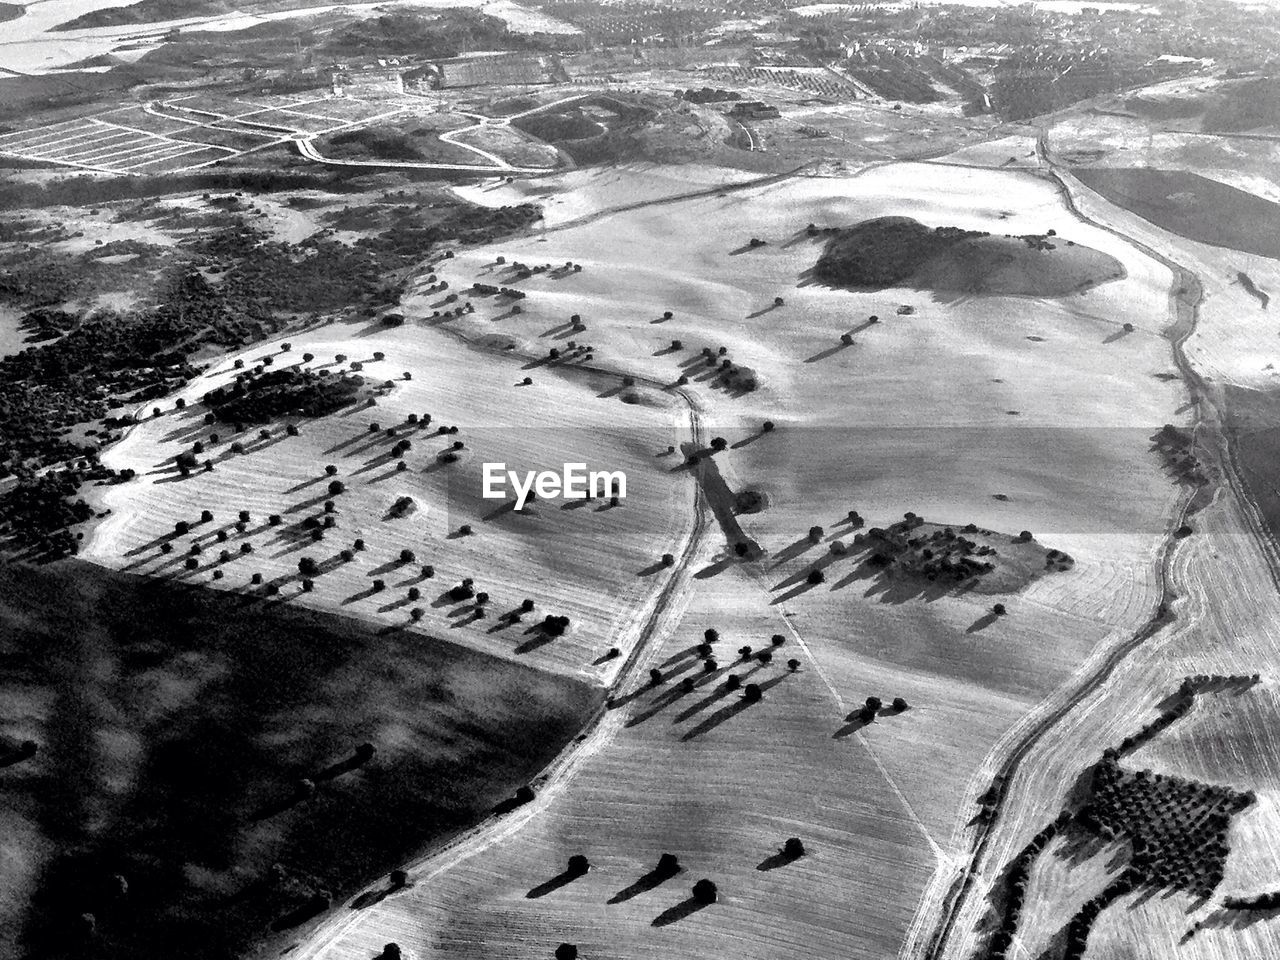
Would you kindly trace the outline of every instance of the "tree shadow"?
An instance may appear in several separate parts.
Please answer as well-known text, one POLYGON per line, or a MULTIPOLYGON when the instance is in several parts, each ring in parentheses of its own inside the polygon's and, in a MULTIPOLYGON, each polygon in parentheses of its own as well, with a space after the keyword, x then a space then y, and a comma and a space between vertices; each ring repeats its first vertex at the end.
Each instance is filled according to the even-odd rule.
POLYGON ((833 734, 832 739, 843 739, 852 735, 873 722, 873 718, 860 709, 850 714, 845 718, 847 722, 833 734))
POLYGON ((795 855, 788 853, 785 849, 781 849, 763 860, 756 867, 756 871, 767 872, 788 865, 795 862, 799 859, 800 855, 795 855))
POLYGON ((708 904, 691 896, 678 904, 665 910, 654 919, 651 925, 655 927, 664 927, 680 921, 705 908, 708 904))
POLYGON ((966 634, 972 634, 980 632, 995 623, 1000 617, 993 612, 988 612, 973 622, 966 630, 966 634))
POLYGON ((566 869, 561 873, 538 885, 529 890, 525 895, 527 899, 537 899, 545 896, 565 886, 580 877, 585 875, 585 872, 566 869))
MULTIPOLYGON (((741 699, 723 707, 705 719, 695 727, 683 734, 681 738, 682 742, 694 739, 707 733, 743 712, 758 701, 752 701, 744 695, 741 699)), ((762 694, 778 684, 788 675, 783 674, 773 679, 759 685, 762 694)))
POLYGON ((677 867, 675 870, 665 871, 658 868, 654 868, 627 887, 614 894, 607 902, 612 905, 625 902, 639 895, 653 890, 669 879, 673 878, 682 872, 682 868, 677 867))
POLYGON ((818 363, 838 353, 851 346, 851 343, 845 343, 841 342, 807 358, 803 361, 807 364, 818 363))

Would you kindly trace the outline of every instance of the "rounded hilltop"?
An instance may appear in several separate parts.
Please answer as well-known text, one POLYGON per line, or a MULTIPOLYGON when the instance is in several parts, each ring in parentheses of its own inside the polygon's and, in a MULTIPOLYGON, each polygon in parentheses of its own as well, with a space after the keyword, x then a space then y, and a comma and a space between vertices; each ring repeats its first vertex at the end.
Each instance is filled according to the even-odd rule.
POLYGON ((1096 249, 1058 238, 1052 228, 1044 234, 1002 236, 950 226, 929 227, 910 217, 888 216, 867 220, 848 228, 809 229, 809 234, 829 236, 824 251, 813 268, 813 277, 829 286, 864 290, 901 286, 942 293, 1043 297, 1060 297, 1077 293, 1126 276, 1121 262, 1096 249))

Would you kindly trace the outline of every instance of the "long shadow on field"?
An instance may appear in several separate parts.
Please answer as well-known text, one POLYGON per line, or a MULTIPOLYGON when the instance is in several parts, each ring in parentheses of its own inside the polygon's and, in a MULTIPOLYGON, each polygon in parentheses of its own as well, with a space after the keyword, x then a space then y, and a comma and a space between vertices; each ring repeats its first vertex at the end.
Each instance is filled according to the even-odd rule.
POLYGON ((691 896, 678 904, 666 910, 652 921, 652 926, 661 927, 673 924, 688 917, 709 905, 691 896))
MULTIPOLYGON (((707 733, 741 713, 754 703, 744 695, 740 700, 723 707, 681 736, 681 741, 688 741, 707 733)), ((786 673, 759 685, 762 694, 785 679, 786 673)))
POLYGON ((566 870, 529 890, 526 894, 526 899, 535 899, 543 897, 567 885, 585 874, 584 872, 571 869, 566 870))
POLYGON ((765 872, 789 865, 797 861, 800 855, 788 853, 784 848, 761 861, 756 867, 756 871, 765 872))
POLYGON ((632 884, 610 897, 607 903, 612 905, 624 902, 656 888, 669 879, 673 878, 683 871, 678 867, 673 870, 665 870, 655 867, 632 884))

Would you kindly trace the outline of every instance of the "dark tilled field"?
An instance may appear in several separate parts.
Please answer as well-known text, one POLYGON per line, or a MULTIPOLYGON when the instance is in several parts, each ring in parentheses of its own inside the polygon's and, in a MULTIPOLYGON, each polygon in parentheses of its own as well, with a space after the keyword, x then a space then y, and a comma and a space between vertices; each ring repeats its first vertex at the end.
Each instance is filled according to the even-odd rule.
POLYGON ((435 842, 475 822, 530 778, 578 731, 598 702, 588 686, 486 656, 419 633, 376 631, 359 622, 213 591, 183 589, 73 561, 47 567, 0 566, 0 826, 6 841, 0 872, 0 954, 7 957, 182 958, 196 960, 237 957, 312 913, 367 887, 375 898, 387 891, 386 875, 435 842), (367 742, 377 751, 364 761, 355 749, 367 742), (39 745, 34 757, 21 750, 23 740, 39 745))
POLYGON ((1148 169, 1084 167, 1072 171, 1083 183, 1110 201, 1175 234, 1195 241, 1263 256, 1280 259, 1280 205, 1223 183, 1188 172, 1148 169))

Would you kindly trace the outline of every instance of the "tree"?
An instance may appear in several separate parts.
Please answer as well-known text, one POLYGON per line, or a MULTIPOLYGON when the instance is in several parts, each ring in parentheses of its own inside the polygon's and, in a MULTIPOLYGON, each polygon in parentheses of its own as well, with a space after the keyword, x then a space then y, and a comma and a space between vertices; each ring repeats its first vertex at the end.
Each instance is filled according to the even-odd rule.
POLYGON ((893 709, 897 712, 903 712, 909 708, 909 703, 902 697, 901 696, 893 698, 892 705, 893 709))
POLYGON ((661 876, 670 876, 680 871, 680 867, 678 859, 675 855, 669 853, 665 853, 660 856, 655 872, 661 876))
POLYGON ((725 450, 728 445, 724 437, 716 437, 711 440, 711 448, 717 452, 725 450))
POLYGON ((411 619, 416 622, 421 620, 423 618, 425 611, 419 607, 413 607, 410 612, 411 619))
POLYGON ((655 686, 660 685, 664 680, 664 678, 661 670, 657 668, 652 668, 649 673, 650 677, 650 685, 655 686))
POLYGON ((824 534, 824 530, 821 526, 815 525, 809 529, 808 538, 812 543, 818 543, 822 538, 824 534))
POLYGON ((992 608, 992 613, 997 616, 1002 616, 1006 614, 1006 606, 1002 603, 995 603, 992 608))
POLYGON ((324 470, 326 475, 331 476, 335 476, 338 472, 338 466, 331 464, 325 466, 324 470))
POLYGON ((726 689, 730 691, 735 691, 739 689, 741 685, 741 679, 736 675, 730 675, 726 680, 726 689))
POLYGON ((759 662, 764 665, 770 664, 772 660, 772 653, 767 650, 763 650, 756 656, 759 662))
POLYGON ((748 645, 741 646, 738 652, 741 660, 745 661, 751 658, 753 651, 752 647, 748 645))
POLYGON ((298 570, 303 576, 312 577, 319 573, 319 564, 313 557, 302 557, 298 563, 298 570))
POLYGON ((693 898, 698 904, 707 905, 716 902, 718 892, 715 884, 710 879, 701 879, 693 885, 692 892, 693 898))
POLYGON ((810 585, 818 585, 826 581, 824 571, 817 569, 810 571, 806 578, 807 583, 810 585))
POLYGON ((408 881, 408 877, 407 872, 401 869, 392 870, 389 877, 391 885, 395 888, 400 888, 406 886, 408 881))
POLYGON ((719 634, 717 630, 713 628, 707 628, 704 632, 704 638, 707 643, 716 643, 719 639, 719 634))
POLYGON ((783 645, 785 642, 785 636, 781 634, 774 634, 771 638, 771 645, 775 647, 783 645))
POLYGON ((380 592, 384 590, 386 585, 384 580, 379 578, 380 579, 374 579, 372 585, 373 592, 380 592))
POLYGON ((377 960, 402 960, 402 954, 401 949, 398 944, 392 942, 386 944, 383 949, 377 960))
POLYGON ((577 960, 579 954, 576 945, 565 943, 561 943, 556 948, 554 954, 554 960, 577 960))
POLYGON ((800 660, 793 658, 788 660, 787 665, 789 671, 796 672, 800 666, 800 660))
POLYGON ((337 496, 345 491, 345 486, 343 482, 338 480, 334 480, 329 483, 327 488, 330 495, 337 496))
POLYGON ((591 868, 587 857, 581 854, 575 854, 568 859, 567 872, 574 876, 581 876, 587 874, 591 868))
POLYGON ((401 550, 400 555, 400 563, 410 563, 416 561, 416 556, 413 550, 406 548, 401 550))
POLYGON ((773 431, 775 428, 774 422, 770 420, 765 420, 762 425, 762 432, 768 433, 773 431))
POLYGON ((865 701, 865 709, 873 714, 879 711, 882 706, 882 702, 880 698, 875 696, 868 696, 865 701))
POLYGON ((795 837, 791 837, 786 840, 783 847, 783 852, 786 857, 793 860, 797 859, 805 854, 805 849, 801 840, 795 837))
POLYGON ((759 702, 762 698, 762 688, 757 684, 754 683, 746 685, 744 692, 745 699, 750 703, 759 702))
POLYGON ((674 565, 675 559, 674 555, 670 553, 665 553, 662 558, 662 565, 665 567, 670 567, 674 565))

